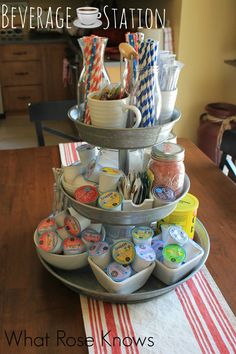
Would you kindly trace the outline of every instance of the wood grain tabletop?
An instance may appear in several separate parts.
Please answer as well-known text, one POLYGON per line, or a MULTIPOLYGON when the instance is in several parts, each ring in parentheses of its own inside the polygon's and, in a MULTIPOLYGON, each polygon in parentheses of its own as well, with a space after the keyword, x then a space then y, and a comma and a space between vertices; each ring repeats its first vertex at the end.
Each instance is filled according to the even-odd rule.
MULTIPOLYGON (((85 344, 85 335, 79 297, 79 295, 68 289, 46 271, 40 263, 37 257, 33 241, 33 233, 39 221, 50 214, 52 206, 53 192, 53 180, 52 167, 60 167, 59 151, 58 146, 0 151, 1 170, 0 177, 0 193, 1 197, 0 222, 0 262, 0 353, 79 353, 87 353, 87 348, 85 344), (63 339, 58 341, 58 330, 63 339), (77 345, 72 345, 75 339, 77 345)), ((232 310, 236 312, 236 281, 235 277, 236 261, 236 185, 221 172, 194 144, 187 140, 180 139, 179 143, 185 147, 186 151, 185 166, 191 182, 190 192, 196 196, 200 202, 198 216, 208 231, 211 242, 211 250, 206 265, 220 289, 232 310)))

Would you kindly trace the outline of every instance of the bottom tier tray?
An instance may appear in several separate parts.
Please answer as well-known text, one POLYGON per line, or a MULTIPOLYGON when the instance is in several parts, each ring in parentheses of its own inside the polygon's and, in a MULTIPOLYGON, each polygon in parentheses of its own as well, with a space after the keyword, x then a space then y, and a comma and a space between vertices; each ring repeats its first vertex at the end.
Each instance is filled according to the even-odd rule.
POLYGON ((53 267, 49 265, 37 254, 43 266, 56 278, 72 290, 81 294, 89 296, 106 302, 121 303, 133 303, 146 301, 164 294, 172 290, 179 285, 191 278, 194 274, 200 270, 206 261, 210 250, 210 242, 208 234, 205 228, 201 222, 197 219, 196 226, 195 236, 194 240, 204 249, 204 255, 199 264, 186 276, 183 279, 172 285, 167 286, 153 276, 150 277, 145 285, 140 289, 132 294, 126 295, 114 294, 106 292, 104 288, 98 283, 90 268, 88 267, 73 271, 64 271, 53 267))

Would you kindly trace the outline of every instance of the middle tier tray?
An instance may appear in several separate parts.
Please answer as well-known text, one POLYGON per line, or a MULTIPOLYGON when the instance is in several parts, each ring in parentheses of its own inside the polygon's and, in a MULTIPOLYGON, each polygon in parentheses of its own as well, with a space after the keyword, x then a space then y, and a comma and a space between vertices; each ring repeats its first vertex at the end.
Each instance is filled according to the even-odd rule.
POLYGON ((145 128, 128 128, 122 129, 100 128, 90 125, 85 124, 80 121, 79 111, 77 106, 73 106, 68 113, 69 118, 74 122, 78 130, 78 134, 82 140, 99 147, 114 149, 135 149, 149 147, 158 144, 162 143, 168 138, 169 134, 177 121, 181 118, 181 114, 179 110, 175 109, 172 115, 170 122, 163 124, 145 128))
POLYGON ((180 199, 182 199, 186 193, 188 193, 190 186, 190 181, 187 175, 185 174, 184 184, 183 191, 179 197, 175 201, 165 205, 150 209, 133 211, 107 211, 103 209, 89 205, 83 204, 77 201, 67 193, 61 183, 61 189, 64 194, 68 199, 71 206, 79 213, 89 219, 97 221, 104 224, 121 225, 144 225, 152 223, 150 222, 158 221, 164 218, 174 211, 175 208, 180 199))

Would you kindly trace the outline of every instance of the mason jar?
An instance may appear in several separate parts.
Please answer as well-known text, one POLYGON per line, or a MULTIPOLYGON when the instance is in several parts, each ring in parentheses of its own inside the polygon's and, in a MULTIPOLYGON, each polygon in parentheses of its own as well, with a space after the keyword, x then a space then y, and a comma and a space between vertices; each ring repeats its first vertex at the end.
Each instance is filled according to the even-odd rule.
POLYGON ((149 177, 153 180, 152 187, 160 187, 169 188, 174 191, 176 198, 180 195, 183 189, 184 182, 185 170, 184 161, 185 151, 183 147, 177 144, 165 142, 159 145, 155 145, 152 149, 151 156, 148 166, 149 177))

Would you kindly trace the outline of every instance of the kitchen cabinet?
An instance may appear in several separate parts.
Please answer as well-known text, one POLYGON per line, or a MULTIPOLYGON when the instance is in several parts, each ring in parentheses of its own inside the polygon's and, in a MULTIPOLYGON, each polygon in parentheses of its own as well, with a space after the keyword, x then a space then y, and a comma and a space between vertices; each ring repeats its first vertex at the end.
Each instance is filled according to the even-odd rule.
POLYGON ((26 44, 22 43, 16 44, 2 44, 0 47, 0 80, 2 88, 3 104, 5 113, 14 112, 26 111, 29 102, 57 100, 62 100, 72 98, 68 89, 63 86, 62 78, 63 62, 65 55, 65 51, 66 43, 41 43, 26 44))

